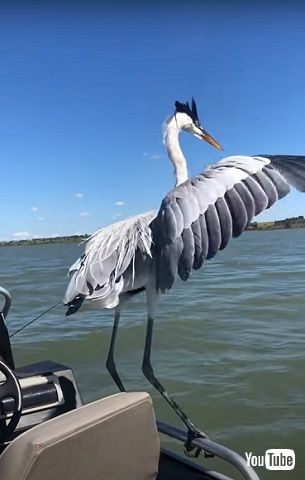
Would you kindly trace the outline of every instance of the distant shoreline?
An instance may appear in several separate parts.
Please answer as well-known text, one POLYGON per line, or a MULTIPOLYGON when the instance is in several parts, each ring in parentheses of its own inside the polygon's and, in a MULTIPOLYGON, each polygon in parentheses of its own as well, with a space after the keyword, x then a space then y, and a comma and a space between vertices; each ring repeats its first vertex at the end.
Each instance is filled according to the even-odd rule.
POLYGON ((278 230, 296 228, 305 228, 305 219, 302 215, 297 217, 293 217, 271 222, 251 222, 247 230, 252 231, 257 231, 278 230))
MULTIPOLYGON (((90 237, 89 233, 83 235, 61 236, 55 237, 37 238, 17 240, 5 241, 0 241, 0 247, 9 246, 21 246, 40 245, 49 244, 72 243, 80 243, 84 241, 90 237)), ((305 219, 303 216, 299 216, 277 221, 269 222, 252 222, 247 229, 249 231, 256 231, 279 230, 297 228, 305 228, 305 219)))
POLYGON ((81 243, 91 236, 85 233, 85 235, 81 235, 63 236, 53 237, 37 238, 17 240, 5 241, 0 241, 0 247, 7 246, 21 246, 36 245, 49 244, 72 243, 81 243))

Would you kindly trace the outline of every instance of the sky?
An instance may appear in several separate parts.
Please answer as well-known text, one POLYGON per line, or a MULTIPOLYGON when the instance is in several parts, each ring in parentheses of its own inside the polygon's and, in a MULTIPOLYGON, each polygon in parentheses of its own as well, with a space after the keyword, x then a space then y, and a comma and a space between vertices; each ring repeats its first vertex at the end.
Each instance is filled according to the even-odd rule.
MULTIPOLYGON (((174 110, 175 100, 185 101, 195 97, 202 125, 224 146, 224 152, 220 152, 186 133, 181 133, 181 144, 189 165, 189 174, 194 175, 224 156, 239 154, 305 154, 305 5, 292 2, 177 1, 117 2, 81 2, 49 1, 0 2, 0 163, 1 169, 0 200, 0 240, 91 233, 105 225, 135 214, 158 208, 164 196, 174 185, 173 167, 167 159, 162 140, 162 123, 174 110)), ((272 220, 305 214, 305 198, 298 192, 293 192, 257 220, 272 220)))

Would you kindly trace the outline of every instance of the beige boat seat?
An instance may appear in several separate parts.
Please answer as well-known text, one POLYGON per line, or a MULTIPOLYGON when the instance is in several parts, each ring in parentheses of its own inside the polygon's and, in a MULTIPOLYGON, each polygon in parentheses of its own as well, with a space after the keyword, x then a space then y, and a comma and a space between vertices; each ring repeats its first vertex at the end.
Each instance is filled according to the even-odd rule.
POLYGON ((0 457, 0 480, 150 480, 155 479, 157 475, 159 455, 159 441, 151 398, 147 393, 136 392, 134 393, 120 393, 91 403, 57 417, 35 427, 22 434, 10 443, 0 457))

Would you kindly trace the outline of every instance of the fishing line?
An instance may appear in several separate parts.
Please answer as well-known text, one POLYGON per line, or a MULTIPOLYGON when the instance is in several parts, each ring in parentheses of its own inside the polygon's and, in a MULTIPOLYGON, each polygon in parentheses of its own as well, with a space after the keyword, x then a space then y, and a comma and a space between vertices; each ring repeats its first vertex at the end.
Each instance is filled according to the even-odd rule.
POLYGON ((23 330, 24 329, 49 312, 54 309, 58 306, 62 304, 62 302, 58 302, 46 310, 30 321, 25 324, 21 327, 11 334, 9 335, 10 339, 12 337, 23 330))

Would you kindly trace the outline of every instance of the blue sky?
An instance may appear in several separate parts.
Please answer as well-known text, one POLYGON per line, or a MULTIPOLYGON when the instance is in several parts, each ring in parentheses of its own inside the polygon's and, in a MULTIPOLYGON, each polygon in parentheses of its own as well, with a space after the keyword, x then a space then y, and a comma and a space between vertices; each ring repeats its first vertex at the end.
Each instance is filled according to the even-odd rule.
MULTIPOLYGON (((224 155, 272 153, 305 154, 305 6, 288 2, 286 7, 280 2, 264 5, 260 2, 189 2, 144 2, 140 4, 111 2, 111 6, 87 2, 40 2, 0 3, 0 151, 1 173, 0 202, 0 239, 16 239, 27 235, 42 236, 61 234, 90 233, 104 225, 133 214, 159 207, 162 198, 174 183, 172 165, 168 162, 162 143, 162 122, 173 110, 175 100, 185 101, 195 95, 200 118, 205 127, 225 147, 224 155)), ((184 133, 180 139, 192 174, 199 173, 207 165, 221 159, 222 153, 184 133)), ((300 193, 293 193, 260 219, 272 219, 305 214, 305 199, 300 193)))

